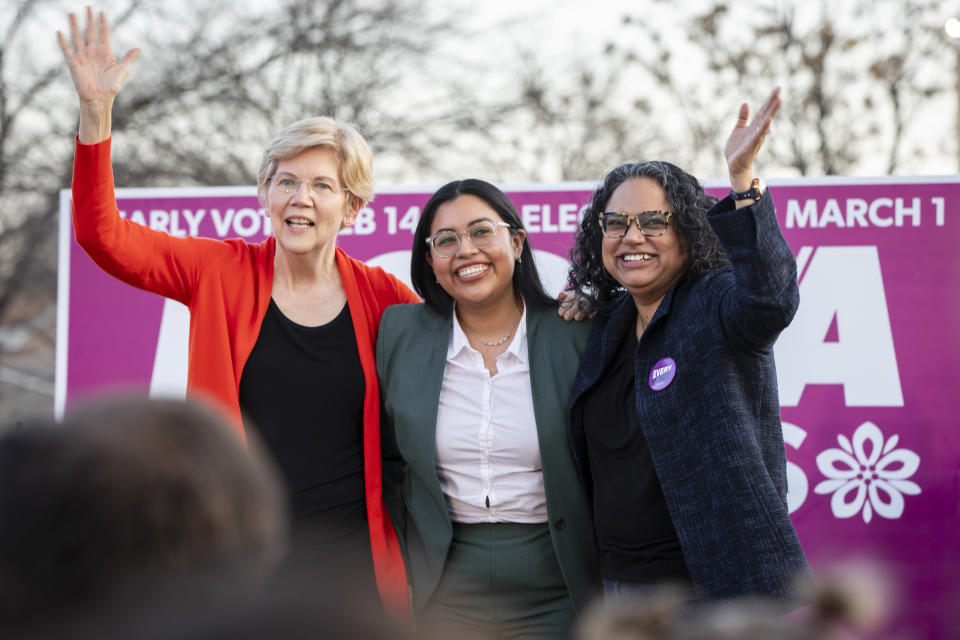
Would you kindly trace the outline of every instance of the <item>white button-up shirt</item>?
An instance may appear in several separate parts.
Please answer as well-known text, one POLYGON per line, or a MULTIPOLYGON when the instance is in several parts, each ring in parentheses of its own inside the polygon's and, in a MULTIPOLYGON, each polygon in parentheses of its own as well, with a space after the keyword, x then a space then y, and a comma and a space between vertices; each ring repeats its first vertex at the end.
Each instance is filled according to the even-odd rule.
POLYGON ((531 390, 524 310, 516 332, 507 350, 496 359, 497 375, 491 376, 485 366, 481 353, 472 348, 455 314, 439 401, 436 431, 436 457, 440 484, 453 520, 462 523, 488 523, 495 522, 542 523, 547 521, 547 515, 540 453, 531 390))

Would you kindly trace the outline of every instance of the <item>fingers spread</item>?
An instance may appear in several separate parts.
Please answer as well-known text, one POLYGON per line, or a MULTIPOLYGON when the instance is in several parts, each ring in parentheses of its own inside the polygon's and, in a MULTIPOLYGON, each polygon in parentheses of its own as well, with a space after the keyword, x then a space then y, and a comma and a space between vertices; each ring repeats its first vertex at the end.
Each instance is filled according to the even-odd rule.
POLYGON ((109 47, 110 45, 110 35, 108 23, 104 12, 99 12, 98 21, 99 39, 100 43, 109 47))
POLYGON ((130 67, 140 54, 141 50, 138 48, 134 48, 127 52, 124 56, 120 62, 126 67, 130 67))
POLYGON ((75 51, 81 50, 84 46, 84 39, 81 33, 76 15, 72 13, 69 16, 71 31, 71 36, 73 43, 73 47, 75 51))
POLYGON ((57 39, 60 47, 63 53, 65 58, 68 59, 72 56, 73 52, 65 36, 59 31, 57 31, 57 39))
POLYGON ((92 9, 88 5, 87 10, 86 41, 86 45, 97 45, 94 18, 92 9))

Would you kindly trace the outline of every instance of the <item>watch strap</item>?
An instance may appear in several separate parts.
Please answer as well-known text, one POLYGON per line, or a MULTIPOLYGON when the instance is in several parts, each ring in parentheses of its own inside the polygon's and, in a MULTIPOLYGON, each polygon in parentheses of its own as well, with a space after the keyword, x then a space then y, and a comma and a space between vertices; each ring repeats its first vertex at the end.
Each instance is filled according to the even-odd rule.
POLYGON ((755 177, 752 181, 751 186, 748 190, 740 192, 735 191, 731 189, 730 196, 734 201, 747 200, 759 201, 762 198, 764 190, 764 186, 759 178, 755 177))

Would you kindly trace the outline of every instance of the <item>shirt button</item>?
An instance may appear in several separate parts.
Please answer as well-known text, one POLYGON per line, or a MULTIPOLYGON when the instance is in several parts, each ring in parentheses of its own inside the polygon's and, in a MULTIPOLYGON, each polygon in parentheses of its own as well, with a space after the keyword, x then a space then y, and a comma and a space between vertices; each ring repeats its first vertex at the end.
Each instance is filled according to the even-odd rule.
POLYGON ((559 530, 563 530, 565 527, 565 520, 562 518, 557 518, 559 519, 555 520, 554 525, 555 529, 559 530))

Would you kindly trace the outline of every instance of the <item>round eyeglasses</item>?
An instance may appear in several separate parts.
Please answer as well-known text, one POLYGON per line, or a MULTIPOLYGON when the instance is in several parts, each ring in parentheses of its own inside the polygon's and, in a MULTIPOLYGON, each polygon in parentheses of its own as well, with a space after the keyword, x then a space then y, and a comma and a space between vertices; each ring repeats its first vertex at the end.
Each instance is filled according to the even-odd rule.
POLYGON ((467 236, 475 248, 482 249, 489 247, 493 244, 498 227, 506 227, 512 229, 507 223, 483 219, 473 222, 465 231, 459 232, 449 228, 439 230, 432 236, 425 240, 427 244, 431 246, 433 250, 438 256, 446 258, 454 256, 460 249, 462 236, 467 236))
POLYGON ((311 181, 305 181, 297 177, 290 174, 279 174, 267 179, 278 188, 285 193, 291 194, 297 192, 302 185, 306 184, 309 191, 321 196, 329 196, 342 191, 349 192, 349 189, 336 186, 324 180, 311 181))
POLYGON ((598 215, 599 224, 604 235, 613 238, 620 238, 625 236, 629 230, 630 222, 633 221, 644 236, 655 237, 663 235, 673 214, 667 211, 647 211, 636 214, 629 214, 621 212, 605 212, 598 215))

